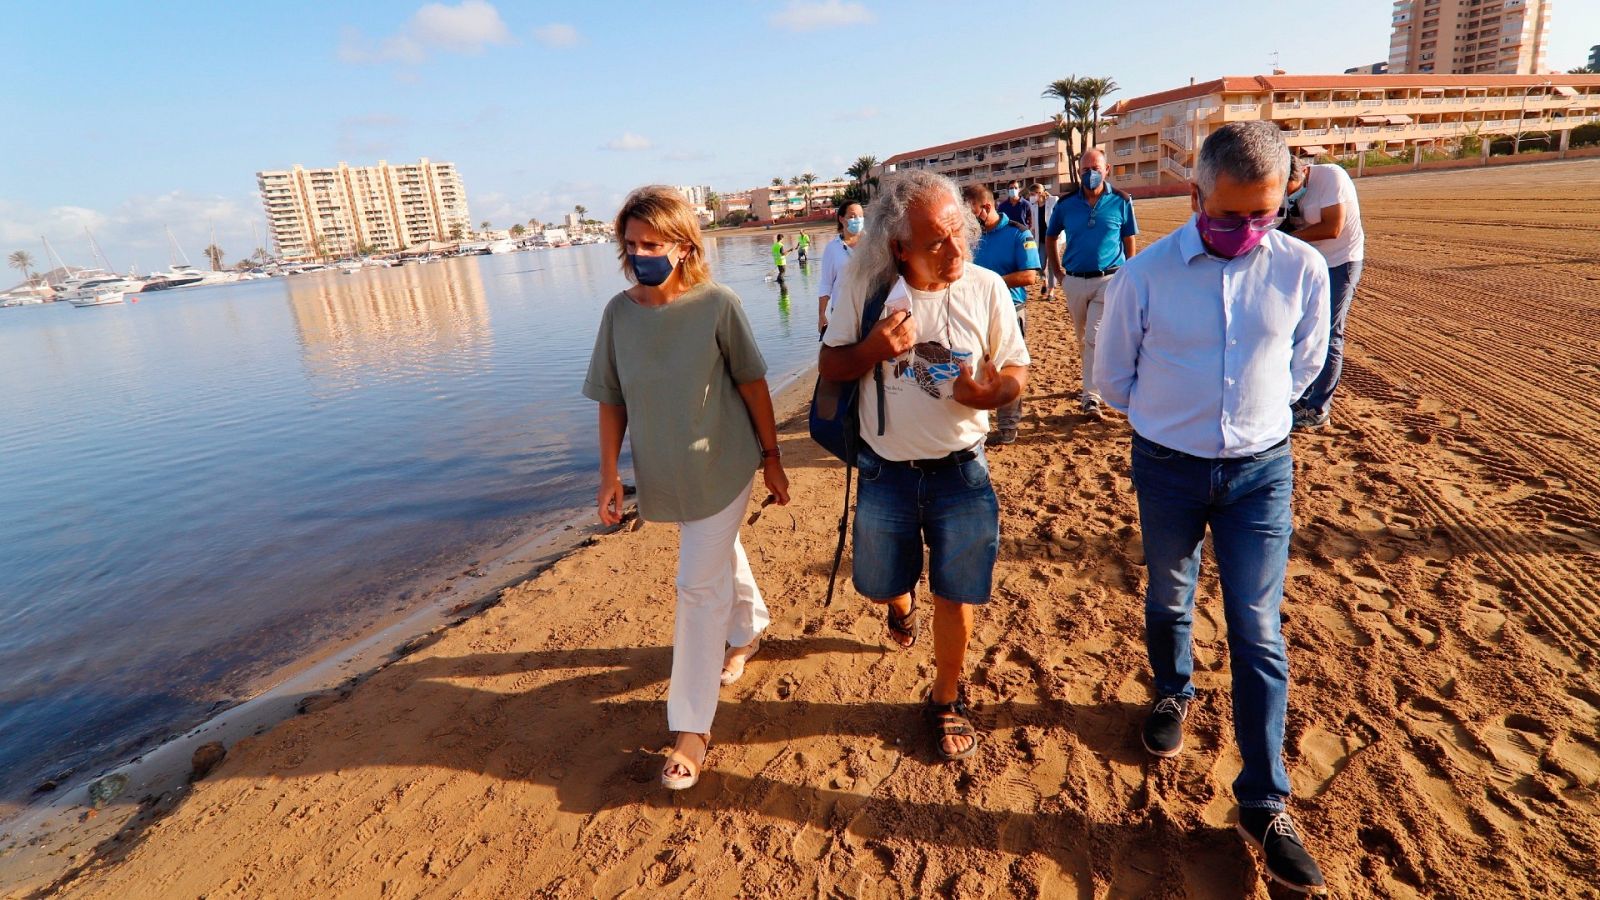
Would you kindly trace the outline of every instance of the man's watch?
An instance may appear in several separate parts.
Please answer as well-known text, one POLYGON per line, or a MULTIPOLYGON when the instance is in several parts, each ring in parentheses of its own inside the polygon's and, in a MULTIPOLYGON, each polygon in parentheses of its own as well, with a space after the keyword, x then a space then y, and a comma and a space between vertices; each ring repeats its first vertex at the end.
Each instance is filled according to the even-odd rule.
POLYGON ((764 449, 760 452, 763 459, 775 459, 781 457, 781 448, 774 447, 770 449, 764 449))

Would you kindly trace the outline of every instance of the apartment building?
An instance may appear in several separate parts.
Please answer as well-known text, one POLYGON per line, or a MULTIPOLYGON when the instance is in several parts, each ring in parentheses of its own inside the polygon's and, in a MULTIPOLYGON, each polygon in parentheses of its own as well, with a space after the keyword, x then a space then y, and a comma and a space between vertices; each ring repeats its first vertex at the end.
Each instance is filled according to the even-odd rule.
POLYGON ((307 169, 298 164, 287 170, 258 171, 257 178, 275 256, 292 261, 353 254, 364 248, 377 253, 394 252, 427 240, 450 240, 453 231, 470 232, 471 224, 464 187, 453 163, 420 162, 391 165, 381 159, 375 167, 353 167, 341 161, 336 167, 307 169))
POLYGON ((949 177, 962 186, 973 183, 981 184, 998 193, 1013 180, 1025 187, 1040 182, 1053 193, 1060 185, 1072 183, 1075 179, 1067 169, 1066 144, 1054 135, 1054 123, 1048 121, 1011 130, 984 135, 894 155, 884 161, 880 170, 886 173, 914 169, 929 169, 949 177))
POLYGON ((751 189, 748 193, 751 214, 758 220, 770 220, 788 218, 803 218, 813 215, 832 212, 836 197, 845 191, 852 182, 844 180, 813 183, 809 185, 770 186, 751 189))
POLYGON ((1583 124, 1600 121, 1600 75, 1389 75, 1377 76, 1349 75, 1287 75, 1227 77, 1118 102, 1102 114, 1101 137, 1112 167, 1112 181, 1127 189, 1186 183, 1191 178, 1196 151, 1210 132, 1231 121, 1262 119, 1278 123, 1293 151, 1306 157, 1338 157, 1376 149, 1393 155, 1413 152, 1415 147, 1443 151, 1456 148, 1464 137, 1495 138, 1522 134, 1553 150, 1562 145, 1562 135, 1583 124))
POLYGON ((1475 74, 1539 74, 1544 72, 1552 0, 1395 0, 1392 15, 1392 29, 1388 68, 1390 73, 1475 74))

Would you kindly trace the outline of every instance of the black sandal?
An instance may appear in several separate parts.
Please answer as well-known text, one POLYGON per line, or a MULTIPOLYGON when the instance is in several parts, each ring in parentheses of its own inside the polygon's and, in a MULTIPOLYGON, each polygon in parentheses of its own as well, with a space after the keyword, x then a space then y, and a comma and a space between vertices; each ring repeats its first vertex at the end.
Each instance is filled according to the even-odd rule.
POLYGON ((916 615, 917 611, 917 604, 913 594, 910 608, 904 617, 897 615, 892 604, 885 603, 888 630, 893 635, 909 637, 910 641, 903 644, 896 640, 890 641, 898 648, 902 650, 908 650, 914 647, 920 634, 920 625, 916 615))
POLYGON ((947 704, 928 703, 924 711, 929 723, 936 731, 935 750, 944 761, 954 761, 968 758, 977 752, 980 742, 979 735, 970 720, 971 712, 964 702, 964 698, 958 696, 954 702, 947 704), (970 736, 973 740, 971 745, 964 751, 952 754, 945 750, 944 738, 970 736))

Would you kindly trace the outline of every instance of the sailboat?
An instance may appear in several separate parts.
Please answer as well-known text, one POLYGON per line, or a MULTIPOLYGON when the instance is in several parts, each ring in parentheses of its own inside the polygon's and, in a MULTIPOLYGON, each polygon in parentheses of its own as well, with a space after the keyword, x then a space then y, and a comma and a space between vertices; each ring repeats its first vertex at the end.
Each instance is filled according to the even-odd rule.
POLYGON ((76 305, 97 305, 93 304, 79 304, 78 301, 89 299, 108 292, 118 292, 120 301, 120 293, 139 293, 145 286, 144 280, 115 274, 89 229, 85 228, 92 254, 102 267, 84 271, 58 285, 56 289, 56 299, 72 302, 76 305))

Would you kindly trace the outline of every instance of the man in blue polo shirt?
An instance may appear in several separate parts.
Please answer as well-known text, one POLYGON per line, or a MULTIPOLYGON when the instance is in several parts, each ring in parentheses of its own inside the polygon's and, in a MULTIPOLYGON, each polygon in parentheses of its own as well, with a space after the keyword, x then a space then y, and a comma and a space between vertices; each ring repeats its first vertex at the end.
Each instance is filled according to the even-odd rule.
MULTIPOLYGON (((962 188, 962 197, 984 231, 973 253, 973 263, 1001 275, 1009 291, 1025 338, 1025 307, 1028 287, 1037 283, 1040 261, 1035 238, 1027 226, 996 210, 995 198, 988 188, 974 184, 962 188)), ((997 432, 987 441, 990 445, 1015 443, 1023 400, 1020 393, 1016 400, 1000 407, 996 410, 997 432)))
POLYGON ((1094 357, 1099 325, 1104 306, 1104 292, 1112 274, 1136 253, 1135 236, 1138 232, 1131 196, 1110 187, 1107 180, 1109 170, 1103 150, 1091 149, 1082 154, 1078 191, 1058 200, 1048 226, 1048 261, 1062 287, 1079 340, 1082 365, 1082 412, 1092 418, 1101 418, 1101 396, 1093 381, 1094 357), (1064 250, 1057 247, 1062 234, 1066 239, 1064 250))

